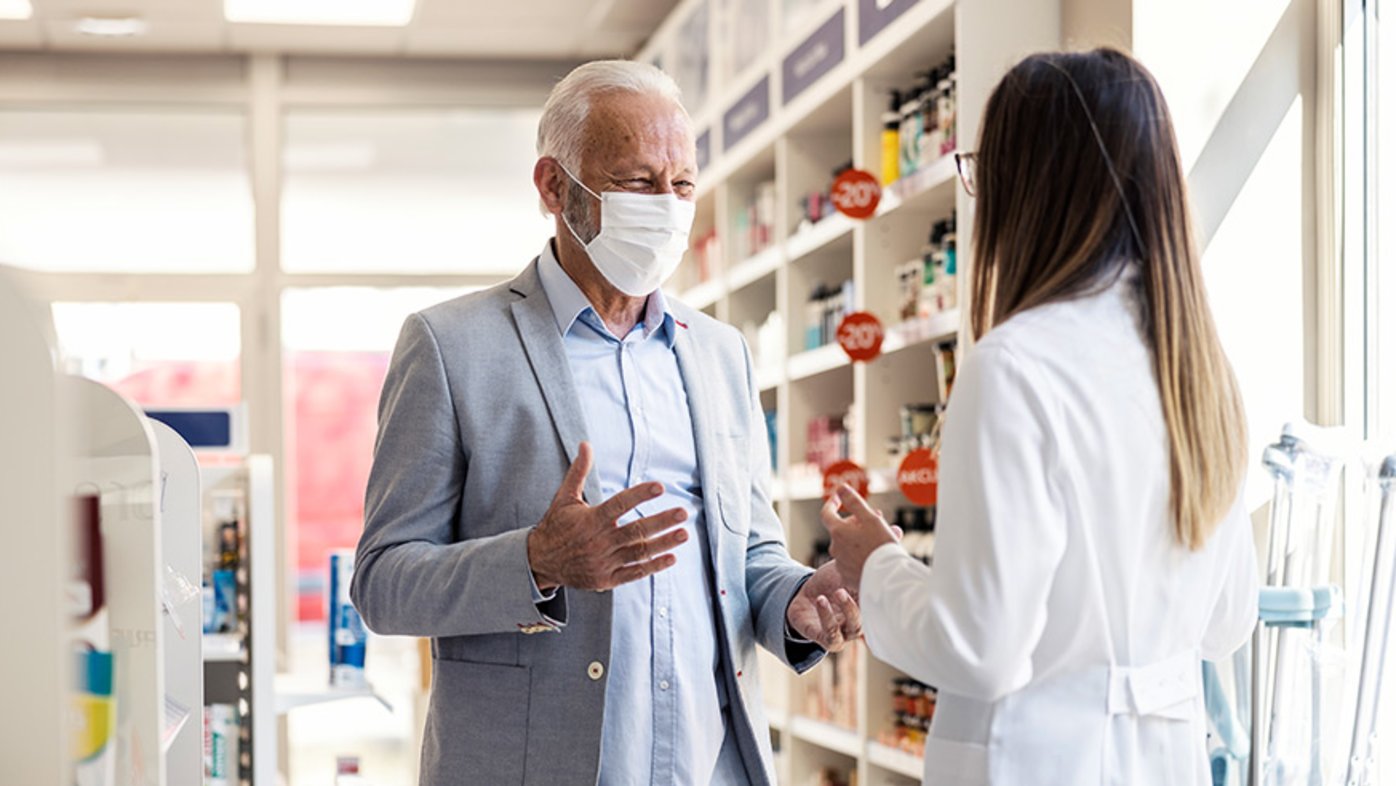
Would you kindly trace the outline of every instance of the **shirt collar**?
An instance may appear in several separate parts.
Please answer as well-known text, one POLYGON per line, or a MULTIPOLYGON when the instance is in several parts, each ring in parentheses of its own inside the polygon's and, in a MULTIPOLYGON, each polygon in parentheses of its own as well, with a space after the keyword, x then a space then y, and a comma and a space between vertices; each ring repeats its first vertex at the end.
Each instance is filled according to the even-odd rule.
MULTIPOLYGON (((560 334, 566 336, 578 320, 583 320, 607 336, 611 335, 602 322, 586 296, 562 267, 554 251, 554 240, 549 239, 539 257, 538 271, 542 287, 552 309, 560 334)), ((662 290, 657 290, 648 297, 642 322, 644 337, 649 340, 657 330, 663 330, 663 338, 671 349, 676 336, 674 318, 662 290)))

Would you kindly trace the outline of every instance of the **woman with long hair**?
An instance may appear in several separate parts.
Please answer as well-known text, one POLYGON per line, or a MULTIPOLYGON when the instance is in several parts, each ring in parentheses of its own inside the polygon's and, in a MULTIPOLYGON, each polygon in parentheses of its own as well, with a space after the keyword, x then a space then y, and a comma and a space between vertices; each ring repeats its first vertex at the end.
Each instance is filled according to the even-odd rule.
POLYGON ((1136 60, 1116 50, 1039 54, 1021 61, 998 84, 987 104, 977 152, 960 155, 962 177, 976 202, 969 324, 974 340, 956 380, 942 435, 935 567, 912 560, 897 544, 895 531, 851 489, 842 486, 823 510, 836 560, 851 586, 859 586, 866 639, 874 655, 938 689, 938 705, 926 749, 927 784, 1209 784, 1199 660, 1225 658, 1245 642, 1256 621, 1257 579, 1252 530, 1241 500, 1246 438, 1243 406, 1207 302, 1173 125, 1157 82, 1136 60))

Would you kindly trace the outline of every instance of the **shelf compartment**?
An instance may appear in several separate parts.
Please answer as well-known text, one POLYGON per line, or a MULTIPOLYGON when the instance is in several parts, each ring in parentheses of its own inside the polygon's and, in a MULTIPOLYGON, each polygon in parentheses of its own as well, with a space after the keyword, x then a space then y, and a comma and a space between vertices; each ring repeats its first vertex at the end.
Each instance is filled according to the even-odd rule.
POLYGON ((924 769, 924 758, 876 741, 869 741, 867 748, 867 758, 870 764, 887 770, 902 776, 919 780, 923 777, 924 769))
POLYGON ((392 713, 392 706, 369 684, 359 687, 337 687, 309 685, 288 675, 278 675, 276 679, 276 713, 280 715, 301 707, 359 698, 373 698, 387 710, 392 713))
POLYGON ((831 343, 819 348, 802 352, 791 356, 787 362, 787 374, 791 381, 803 380, 848 366, 850 362, 848 355, 838 343, 831 343))
POLYGON ((787 239, 786 244, 787 255, 792 262, 816 252, 831 244, 844 238, 853 231, 854 221, 846 216, 837 213, 818 222, 806 230, 798 231, 787 239))
POLYGON ((803 741, 817 746, 855 759, 861 757, 862 747, 861 740, 855 731, 797 714, 789 720, 789 731, 792 736, 803 741))

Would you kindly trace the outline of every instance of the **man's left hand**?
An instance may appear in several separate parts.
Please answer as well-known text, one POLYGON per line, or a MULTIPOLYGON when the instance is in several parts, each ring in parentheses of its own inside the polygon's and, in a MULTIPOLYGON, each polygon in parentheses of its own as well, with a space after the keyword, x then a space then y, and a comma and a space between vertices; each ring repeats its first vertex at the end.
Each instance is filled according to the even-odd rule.
POLYGON ((829 652, 838 652, 861 636, 861 613, 851 593, 845 588, 835 563, 831 562, 819 568, 804 584, 788 606, 787 620, 791 629, 829 652))

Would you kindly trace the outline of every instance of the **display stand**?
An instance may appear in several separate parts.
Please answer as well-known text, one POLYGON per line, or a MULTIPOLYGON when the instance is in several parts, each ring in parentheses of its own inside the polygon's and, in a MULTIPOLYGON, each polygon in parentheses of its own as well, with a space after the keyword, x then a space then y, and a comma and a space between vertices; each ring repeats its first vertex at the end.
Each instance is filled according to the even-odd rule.
POLYGON ((161 581, 164 574, 159 503, 160 476, 154 436, 149 422, 132 404, 102 384, 70 376, 71 402, 79 429, 75 439, 75 488, 99 493, 111 649, 115 666, 114 693, 117 711, 116 783, 163 786, 167 783, 162 744, 165 737, 165 623, 162 618, 161 581))
POLYGON ((163 423, 150 421, 156 439, 161 477, 160 499, 163 560, 164 647, 167 708, 165 745, 167 769, 173 785, 202 771, 203 741, 200 729, 203 702, 202 629, 202 606, 198 592, 203 548, 199 467, 191 447, 172 429, 163 423))
MULTIPOLYGON (((278 782, 278 752, 276 678, 277 667, 276 602, 276 565, 277 557, 273 465, 269 456, 253 455, 235 465, 203 468, 204 510, 213 511, 213 499, 221 495, 232 495, 242 500, 243 519, 241 527, 242 559, 238 579, 238 606, 243 611, 236 632, 210 637, 203 653, 206 703, 230 704, 238 708, 240 719, 240 781, 246 785, 278 782)), ((205 527, 206 537, 213 533, 205 527)))
POLYGON ((0 390, 0 496, 4 505, 5 547, 0 550, 0 615, 9 631, 0 666, 0 695, 5 696, 6 708, 0 715, 0 756, 6 782, 21 784, 66 784, 72 781, 68 701, 73 689, 69 611, 62 592, 71 562, 67 510, 61 503, 67 485, 58 429, 60 398, 53 362, 52 335, 45 319, 13 284, 7 271, 0 267, 0 390))
MULTIPOLYGON (((775 346, 752 340, 761 407, 775 413, 776 467, 771 488, 792 555, 805 560, 826 535, 820 520, 821 479, 798 466, 806 461, 806 425, 813 417, 850 413, 849 457, 869 471, 874 505, 889 511, 908 504, 892 481, 898 460, 887 452, 887 438, 898 433, 901 404, 943 402, 936 374, 939 347, 963 333, 960 310, 945 311, 921 324, 905 324, 898 312, 898 268, 922 252, 934 222, 957 215, 960 304, 971 264, 973 204, 958 186, 954 159, 943 155, 887 187, 873 217, 860 221, 833 214, 807 226, 797 205, 808 192, 828 186, 833 168, 847 162, 875 174, 880 172, 881 133, 890 89, 906 86, 954 52, 959 86, 956 135, 961 149, 973 149, 987 95, 1008 68, 1028 52, 1061 46, 1061 3, 1042 0, 834 0, 812 4, 758 4, 683 0, 635 59, 660 64, 682 85, 697 130, 700 173, 692 238, 716 238, 704 260, 692 252, 669 283, 672 296, 740 328, 784 323, 775 346), (809 349, 805 339, 806 308, 813 287, 853 281, 855 309, 873 313, 888 330, 881 357, 855 365, 836 344, 809 349), (774 183, 772 238, 763 246, 746 241, 747 205, 774 183), (765 48, 746 63, 725 60, 737 31, 766 30, 765 48), (779 15, 796 5, 812 9, 789 25, 779 15), (764 14, 765 25, 741 18, 754 8, 764 14)), ((856 724, 842 729, 807 716, 804 688, 821 676, 797 677, 763 652, 761 674, 765 701, 775 747, 779 782, 806 786, 826 765, 856 776, 863 786, 906 786, 921 779, 921 757, 880 744, 880 733, 893 718, 890 682, 902 674, 873 658, 860 643, 856 671, 856 724)))

